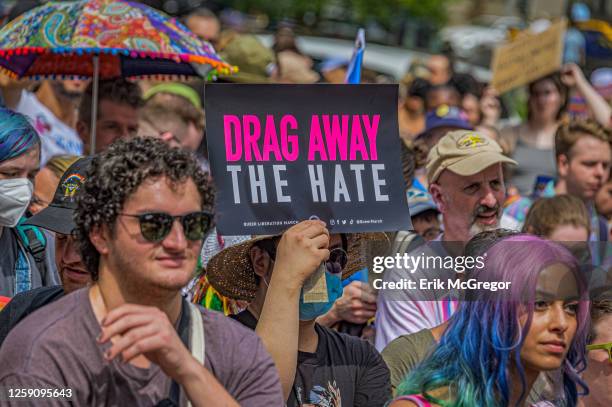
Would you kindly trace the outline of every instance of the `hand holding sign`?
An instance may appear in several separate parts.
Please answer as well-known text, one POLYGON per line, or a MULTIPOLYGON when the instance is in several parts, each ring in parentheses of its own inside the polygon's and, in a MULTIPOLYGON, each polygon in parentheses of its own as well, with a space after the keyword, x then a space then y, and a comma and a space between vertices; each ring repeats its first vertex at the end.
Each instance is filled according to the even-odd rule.
POLYGON ((324 261, 329 257, 329 232, 326 227, 324 222, 317 220, 308 220, 299 223, 288 229, 283 235, 278 245, 274 269, 283 271, 272 275, 281 274, 284 282, 283 286, 296 289, 301 289, 305 282, 319 266, 324 261))
POLYGON ((575 87, 587 81, 582 71, 577 65, 573 63, 568 64, 564 65, 561 71, 561 79, 563 83, 567 86, 571 88, 575 87))

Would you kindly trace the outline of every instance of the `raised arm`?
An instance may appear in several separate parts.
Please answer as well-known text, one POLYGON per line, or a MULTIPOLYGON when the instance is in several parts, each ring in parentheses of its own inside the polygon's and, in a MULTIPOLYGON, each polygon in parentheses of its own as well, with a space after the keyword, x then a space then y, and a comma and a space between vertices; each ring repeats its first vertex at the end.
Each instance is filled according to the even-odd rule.
POLYGON ((299 327, 299 301, 301 289, 305 281, 329 255, 329 233, 322 221, 305 221, 295 225, 286 231, 279 243, 272 275, 263 307, 257 326, 256 331, 277 366, 285 398, 288 398, 294 382, 297 366, 299 327))
POLYGON ((0 89, 6 107, 14 110, 18 106, 21 96, 22 90, 29 85, 29 81, 19 80, 19 81, 12 79, 5 75, 0 73, 0 89))
POLYGON ((609 126, 612 118, 612 109, 606 101, 591 85, 584 75, 582 71, 577 65, 571 63, 565 65, 561 72, 562 81, 568 86, 575 89, 584 97, 588 107, 592 113, 595 120, 603 126, 609 126))

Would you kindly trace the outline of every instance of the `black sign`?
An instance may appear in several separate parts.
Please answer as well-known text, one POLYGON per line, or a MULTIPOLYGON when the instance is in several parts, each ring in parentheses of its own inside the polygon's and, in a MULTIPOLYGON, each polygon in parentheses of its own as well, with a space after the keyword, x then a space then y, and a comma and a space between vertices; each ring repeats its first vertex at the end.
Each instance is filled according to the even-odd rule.
POLYGON ((231 235, 275 234, 302 220, 316 217, 326 222, 331 232, 390 231, 412 229, 401 168, 397 118, 397 85, 252 85, 212 84, 206 86, 206 127, 212 176, 218 191, 216 209, 219 234, 231 235))

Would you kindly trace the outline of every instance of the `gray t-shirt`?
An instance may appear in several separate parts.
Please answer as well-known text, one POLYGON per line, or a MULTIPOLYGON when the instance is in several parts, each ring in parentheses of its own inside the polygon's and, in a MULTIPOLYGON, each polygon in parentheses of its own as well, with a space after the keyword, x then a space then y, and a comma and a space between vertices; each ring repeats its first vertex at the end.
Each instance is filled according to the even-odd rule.
POLYGON ((394 393, 399 385, 413 368, 426 358, 431 350, 434 349, 437 344, 430 330, 427 328, 413 334, 400 336, 388 344, 384 349, 381 354, 391 373, 391 384, 394 393))
MULTIPOLYGON (((171 381, 154 363, 147 370, 115 360, 106 362, 102 353, 110 347, 110 342, 100 346, 95 340, 101 332, 88 297, 88 289, 84 288, 42 308, 25 319, 13 329, 0 349, 0 360, 3 366, 0 373, 0 388, 33 388, 72 389, 74 406, 142 406, 150 407, 168 397, 171 381)), ((270 356, 255 333, 217 312, 202 309, 205 338, 205 366, 237 401, 242 406, 280 406, 284 404, 278 373, 270 356)), ((66 400, 49 400, 51 405, 66 405, 66 400)), ((39 405, 40 400, 28 399, 25 405, 39 405)), ((16 401, 14 405, 24 405, 16 401)))

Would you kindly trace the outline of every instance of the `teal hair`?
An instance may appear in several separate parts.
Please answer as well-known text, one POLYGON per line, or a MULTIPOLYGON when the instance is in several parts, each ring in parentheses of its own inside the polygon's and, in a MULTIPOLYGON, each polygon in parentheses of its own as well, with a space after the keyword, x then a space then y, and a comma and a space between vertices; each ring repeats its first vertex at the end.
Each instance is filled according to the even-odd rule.
POLYGON ((533 236, 517 235, 497 243, 488 251, 484 269, 472 272, 475 279, 480 272, 481 280, 511 282, 510 292, 504 295, 496 293, 483 294, 474 300, 462 302, 435 350, 398 386, 398 395, 409 395, 420 394, 430 401, 445 407, 491 407, 508 406, 512 386, 509 371, 512 366, 518 371, 522 387, 521 399, 527 396, 526 379, 520 356, 522 345, 530 326, 534 309, 535 289, 540 271, 550 265, 560 263, 566 265, 573 271, 579 287, 580 299, 576 315, 578 327, 562 367, 564 392, 561 396, 567 406, 575 406, 577 401, 577 384, 588 392, 578 373, 585 368, 585 347, 588 330, 588 293, 585 282, 574 257, 562 246, 533 236), (446 388, 450 391, 448 400, 432 396, 433 391, 446 388), (522 304, 528 310, 528 320, 523 326, 519 323, 522 304))
POLYGON ((40 143, 40 139, 36 131, 29 121, 27 117, 19 113, 13 111, 9 109, 0 107, 0 162, 8 160, 19 156, 40 143))

